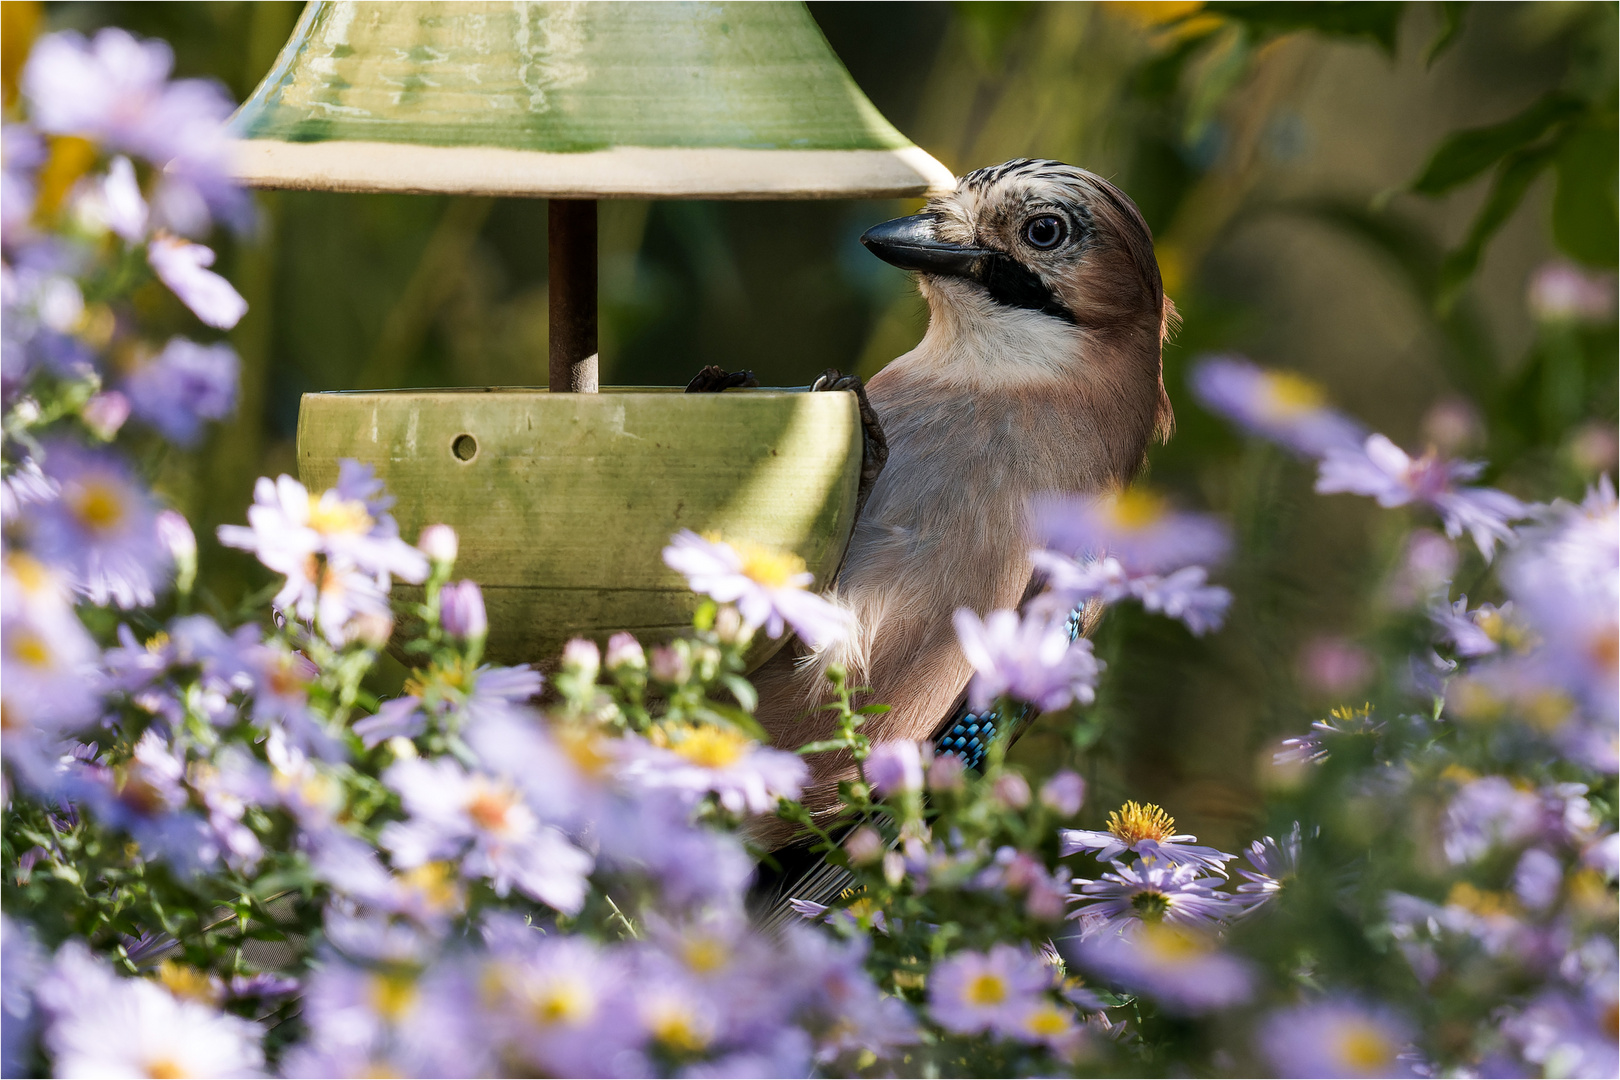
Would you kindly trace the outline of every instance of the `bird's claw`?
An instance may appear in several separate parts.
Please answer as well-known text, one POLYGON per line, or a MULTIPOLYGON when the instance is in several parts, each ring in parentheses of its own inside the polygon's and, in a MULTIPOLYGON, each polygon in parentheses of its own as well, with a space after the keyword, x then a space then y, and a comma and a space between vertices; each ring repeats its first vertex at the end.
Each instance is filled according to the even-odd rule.
POLYGON ((745 387, 758 387, 760 384, 753 371, 745 369, 730 373, 715 364, 704 367, 690 382, 685 389, 685 393, 716 393, 730 388, 745 387))
POLYGON ((857 499, 856 514, 858 518, 888 458, 889 450, 886 438, 877 414, 869 402, 863 380, 858 375, 846 375, 833 367, 822 372, 810 386, 811 392, 839 391, 848 390, 856 395, 862 425, 863 441, 862 467, 857 499))

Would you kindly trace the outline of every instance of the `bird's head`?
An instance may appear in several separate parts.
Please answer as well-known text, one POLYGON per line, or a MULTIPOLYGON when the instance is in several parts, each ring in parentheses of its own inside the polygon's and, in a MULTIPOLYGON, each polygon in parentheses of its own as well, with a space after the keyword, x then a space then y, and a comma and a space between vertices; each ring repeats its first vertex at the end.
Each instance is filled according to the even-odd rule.
MULTIPOLYGON (((965 348, 984 355, 978 367, 992 366, 998 347, 1009 366, 1045 365, 1073 370, 1106 350, 1157 388, 1156 426, 1167 435, 1170 409, 1160 386, 1160 346, 1176 315, 1165 296, 1150 231, 1133 202, 1115 186, 1087 170, 1052 160, 1018 159, 967 174, 952 193, 934 198, 921 213, 876 225, 861 240, 879 258, 917 274, 934 318, 959 351, 965 348)), ((1110 382, 1126 373, 1112 372, 1110 382)))

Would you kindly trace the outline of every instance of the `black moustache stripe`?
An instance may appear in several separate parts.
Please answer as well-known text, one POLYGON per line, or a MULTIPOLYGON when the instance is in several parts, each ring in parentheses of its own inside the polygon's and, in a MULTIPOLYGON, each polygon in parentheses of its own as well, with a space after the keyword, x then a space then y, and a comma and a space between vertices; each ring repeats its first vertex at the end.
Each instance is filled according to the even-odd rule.
POLYGON ((975 277, 987 290, 993 301, 1004 306, 1033 310, 1058 318, 1072 325, 1079 325, 1075 316, 1056 296, 1040 277, 1019 261, 1003 253, 993 253, 981 258, 975 277))

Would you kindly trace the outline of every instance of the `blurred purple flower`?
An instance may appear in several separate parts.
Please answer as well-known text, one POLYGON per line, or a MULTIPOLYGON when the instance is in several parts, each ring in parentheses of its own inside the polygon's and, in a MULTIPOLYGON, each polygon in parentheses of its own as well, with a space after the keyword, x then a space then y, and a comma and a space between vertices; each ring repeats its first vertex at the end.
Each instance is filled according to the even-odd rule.
POLYGON ((1400 564, 1387 586, 1389 599, 1396 606, 1407 607, 1432 598, 1438 593, 1443 593, 1454 577, 1458 563, 1455 545, 1438 533, 1421 528, 1413 530, 1407 540, 1400 564))
POLYGON ((1318 635, 1307 641, 1300 655, 1299 667, 1306 683, 1329 696, 1341 698, 1361 688, 1372 674, 1373 660, 1367 651, 1354 643, 1341 637, 1330 635, 1318 635))
POLYGON ((5 123, 0 129, 0 211, 0 238, 8 249, 25 237, 37 198, 36 174, 49 156, 43 139, 28 125, 17 123, 5 123))
POLYGON ((885 797, 897 794, 920 791, 923 785, 923 758, 917 743, 910 740, 900 739, 879 744, 873 748, 863 767, 864 774, 876 793, 885 797))
POLYGON ((1260 1048, 1279 1076, 1339 1078, 1410 1076, 1414 1074, 1401 1057, 1413 1034, 1409 1024, 1387 1009, 1343 998, 1276 1010, 1262 1022, 1258 1035, 1260 1048))
POLYGON ((1368 708, 1334 707, 1328 718, 1312 722, 1310 735, 1281 740, 1281 749, 1274 754, 1274 764, 1300 763, 1319 764, 1329 759, 1332 744, 1338 740, 1357 737, 1376 739, 1385 729, 1384 722, 1373 718, 1368 708))
POLYGON ((1518 1048, 1525 1060, 1542 1069, 1548 1075, 1603 1078, 1620 1075, 1620 1048, 1616 1044, 1613 1019, 1617 1010, 1612 976, 1605 991, 1576 995, 1554 989, 1543 992, 1522 1010, 1508 1016, 1501 1022, 1501 1030, 1518 1048))
POLYGON ((491 944, 491 955, 481 974, 481 1002, 490 1032, 508 1062, 519 1063, 514 1071, 560 1076, 614 1075, 626 1064, 635 1076, 646 1034, 631 1000, 629 973, 621 957, 581 937, 531 934, 519 939, 515 934, 491 944))
POLYGON ((1175 511, 1163 498, 1137 488, 1107 496, 1039 495, 1029 500, 1030 535, 1044 548, 1077 559, 1115 558, 1130 576, 1167 574, 1192 565, 1215 565, 1224 560, 1231 546, 1227 527, 1213 516, 1175 511))
POLYGON ((1538 319, 1549 322, 1575 322, 1601 323, 1613 320, 1616 306, 1616 284, 1613 274, 1589 272, 1564 260, 1555 260, 1544 264, 1534 272, 1529 283, 1527 300, 1531 311, 1538 319))
POLYGON ((1206 933, 1157 923, 1141 924, 1123 933, 1095 934, 1078 942, 1066 938, 1077 964, 1099 978, 1130 993, 1151 997, 1165 1010, 1176 1015, 1199 1014, 1244 1003, 1254 995, 1255 973, 1250 962, 1220 951, 1206 933))
POLYGON ((414 696, 408 695, 382 701, 376 714, 353 723, 353 731, 361 737, 363 744, 368 750, 395 737, 413 739, 426 732, 426 715, 422 712, 420 699, 414 696))
POLYGON ((1195 845, 1196 835, 1174 833, 1175 820, 1159 806, 1128 801, 1118 811, 1110 812, 1107 831, 1059 830, 1060 856, 1065 857, 1084 851, 1091 853, 1099 862, 1112 861, 1128 850, 1142 858, 1224 875, 1224 864, 1235 857, 1210 847, 1195 845))
POLYGON ((72 940, 59 951, 50 972, 38 987, 38 1000, 48 1018, 43 1040, 57 1074, 67 1076, 258 1076, 263 1064, 260 1026, 194 1001, 178 998, 155 981, 116 977, 80 943, 72 940))
POLYGON ((7 1077, 22 1076, 27 1069, 38 1018, 33 999, 35 986, 46 970, 47 959, 45 951, 36 941, 31 927, 0 914, 0 1069, 7 1077))
POLYGON ((552 827, 541 824, 516 787, 501 778, 468 772, 450 758, 431 760, 412 759, 397 762, 382 776, 385 783, 399 794, 408 819, 384 826, 377 842, 391 853, 396 865, 408 869, 439 859, 460 858, 465 876, 488 878, 497 895, 505 896, 513 886, 533 898, 569 914, 580 910, 593 860, 552 827))
POLYGON ((134 414, 171 441, 184 446, 194 446, 201 434, 205 420, 222 420, 235 412, 240 362, 236 352, 227 344, 202 345, 181 337, 171 338, 162 351, 127 375, 122 385, 134 414))
POLYGON ((781 798, 796 799, 810 775, 803 760, 795 754, 759 744, 734 729, 711 724, 692 724, 655 729, 660 742, 627 737, 621 744, 622 755, 618 775, 629 785, 647 790, 668 791, 690 805, 712 792, 722 807, 735 814, 771 812, 781 798))
POLYGON ((1190 385, 1196 397, 1207 409, 1253 432, 1305 456, 1318 457, 1332 449, 1356 446, 1364 436, 1363 429, 1353 420, 1327 405, 1326 393, 1315 383, 1292 372, 1265 370, 1239 357, 1216 356, 1200 361, 1190 373, 1190 385))
POLYGON ((1556 901, 1562 889, 1564 876, 1564 866, 1556 856, 1540 848, 1530 848, 1522 855, 1515 869, 1513 880, 1513 891, 1528 910, 1537 912, 1546 910, 1556 901))
POLYGON ((247 311, 247 303, 226 279, 208 269, 215 261, 215 253, 205 246, 172 236, 157 236, 148 244, 147 259, 159 279, 205 324, 218 329, 232 329, 247 311))
POLYGON ((797 1020, 817 1033, 815 1053, 816 1061, 826 1064, 845 1054, 869 1053, 881 1060, 889 1058, 896 1048, 914 1044, 919 1038, 919 1027, 904 1003, 880 992, 863 965, 870 943, 864 936, 841 941, 824 934, 803 932, 789 927, 783 936, 786 954, 782 962, 786 971, 797 973, 801 999, 797 1020))
POLYGON ((475 581, 464 580, 445 585, 440 593, 441 613, 441 624, 447 633, 462 639, 481 639, 487 635, 488 623, 481 590, 475 581))
POLYGON ((1278 895, 1298 872, 1302 843, 1302 829, 1297 821, 1291 831, 1280 840, 1268 837, 1250 844, 1244 855, 1251 869, 1237 867, 1238 874, 1247 880, 1237 886, 1238 901, 1249 910, 1253 910, 1278 895))
POLYGON ((1455 864, 1475 861, 1499 846, 1510 846, 1527 841, 1537 833, 1543 821, 1541 802, 1533 792, 1521 790, 1505 777, 1488 776, 1466 783, 1451 800, 1445 813, 1444 848, 1448 859, 1455 864))
POLYGON ((1044 962, 1028 949, 997 943, 987 953, 963 950, 937 963, 929 977, 929 1013, 946 1030, 960 1034, 988 1033, 1004 1036, 1018 1034, 1020 1022, 1029 1011, 1045 999, 1044 992, 1050 982, 1044 962))
POLYGON ((1068 898, 1077 905, 1068 918, 1080 920, 1083 936, 1122 931, 1146 922, 1161 922, 1213 932, 1222 922, 1241 913, 1241 907, 1230 895, 1213 891, 1220 879, 1199 875, 1199 867, 1144 858, 1130 866, 1115 862, 1112 871, 1095 880, 1075 878, 1080 891, 1068 898))
POLYGON ((749 629, 763 627, 770 637, 779 637, 788 624, 812 649, 842 639, 850 632, 852 622, 848 612, 808 590, 814 579, 798 556, 746 544, 730 544, 716 538, 710 540, 683 529, 662 552, 665 564, 686 576, 692 589, 722 603, 734 603, 749 629))
POLYGON ((1414 460, 1382 434, 1373 434, 1358 448, 1334 448, 1322 460, 1316 487, 1317 493, 1352 493, 1374 497, 1382 507, 1394 507, 1420 501, 1440 513, 1448 537, 1456 538, 1467 530, 1486 560, 1491 560, 1497 541, 1512 543, 1516 536, 1508 522, 1528 516, 1532 509, 1510 495, 1492 488, 1460 487, 1459 482, 1476 478, 1484 467, 1479 463, 1446 460, 1433 451, 1414 460))
POLYGON ((94 435, 104 441, 111 441, 122 428, 131 413, 131 406, 127 396, 117 391, 108 391, 93 395, 80 410, 81 419, 94 435))
POLYGON ((1042 805, 1056 813, 1061 818, 1070 818, 1080 811, 1085 795, 1086 787, 1084 779, 1072 770, 1063 769, 1052 775, 1042 786, 1039 797, 1042 805))
POLYGON ((1004 695, 1033 704, 1043 712, 1067 708, 1074 700, 1086 705, 1095 700, 1096 680, 1104 665, 1094 657, 1091 644, 1087 639, 1071 640, 1067 625, 1067 614, 1030 613, 1021 618, 1015 611, 994 610, 984 621, 965 607, 953 615, 959 643, 975 674, 968 691, 972 708, 982 710, 1004 695))
POLYGON ((140 243, 145 237, 149 216, 148 206, 142 195, 133 166, 127 157, 119 156, 112 159, 105 176, 81 179, 71 197, 73 212, 83 227, 95 232, 110 231, 132 245, 140 243))
POLYGON ((48 783, 57 742, 68 732, 92 722, 100 713, 102 681, 97 671, 98 649, 74 611, 64 582, 47 567, 25 553, 7 552, 0 576, 0 700, 6 713, 0 754, 12 772, 35 788, 48 783))
POLYGON ((65 573, 75 589, 97 605, 113 604, 125 608, 152 605, 171 568, 170 557, 156 529, 157 508, 150 494, 139 484, 122 458, 111 450, 93 450, 59 440, 47 445, 45 472, 61 490, 57 498, 39 505, 32 515, 32 549, 65 573))

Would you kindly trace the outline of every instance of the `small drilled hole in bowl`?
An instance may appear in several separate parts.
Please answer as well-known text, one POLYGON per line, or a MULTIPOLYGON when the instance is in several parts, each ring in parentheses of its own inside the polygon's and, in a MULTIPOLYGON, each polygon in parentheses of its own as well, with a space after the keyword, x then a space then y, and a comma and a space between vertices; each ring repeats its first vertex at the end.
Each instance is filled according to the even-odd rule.
POLYGON ((462 461, 470 461, 477 455, 478 449, 477 441, 471 434, 461 434, 454 439, 451 449, 455 457, 462 461))

